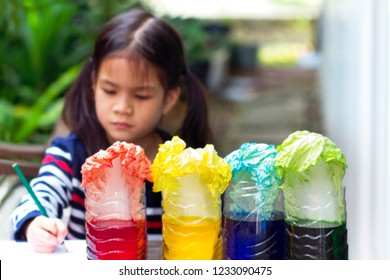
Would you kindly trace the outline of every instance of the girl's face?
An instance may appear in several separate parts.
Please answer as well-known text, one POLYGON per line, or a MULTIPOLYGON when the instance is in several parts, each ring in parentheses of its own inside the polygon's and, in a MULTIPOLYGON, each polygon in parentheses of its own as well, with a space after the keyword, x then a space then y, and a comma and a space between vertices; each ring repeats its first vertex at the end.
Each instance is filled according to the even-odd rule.
POLYGON ((95 106, 98 119, 104 129, 111 144, 117 141, 124 141, 133 143, 141 146, 156 137, 156 129, 163 115, 167 114, 173 107, 178 99, 180 89, 178 88, 169 92, 165 95, 164 90, 160 82, 154 69, 148 69, 148 71, 137 71, 134 64, 130 62, 124 57, 111 57, 105 59, 102 63, 94 85, 94 92, 95 106))

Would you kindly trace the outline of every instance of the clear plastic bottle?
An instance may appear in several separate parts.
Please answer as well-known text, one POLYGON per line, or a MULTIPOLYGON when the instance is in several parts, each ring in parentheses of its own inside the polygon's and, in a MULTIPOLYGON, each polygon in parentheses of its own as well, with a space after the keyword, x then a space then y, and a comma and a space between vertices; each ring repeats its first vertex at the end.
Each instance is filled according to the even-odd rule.
POLYGON ((284 191, 286 202, 286 219, 285 223, 286 245, 286 258, 298 260, 306 259, 344 260, 348 259, 348 248, 344 189, 338 190, 333 187, 333 183, 327 179, 325 172, 324 162, 321 159, 316 166, 311 167, 308 173, 312 179, 304 184, 300 184, 293 188, 286 187, 284 191))
POLYGON ((162 217, 163 225, 163 259, 174 260, 172 259, 183 260, 187 259, 196 260, 215 260, 222 259, 221 218, 221 198, 213 198, 207 188, 207 186, 197 174, 191 174, 176 178, 180 185, 175 191, 163 190, 163 198, 164 212, 162 217))
POLYGON ((277 152, 276 148, 272 145, 253 143, 245 143, 237 150, 232 152, 225 158, 228 162, 232 169, 232 179, 228 187, 223 196, 224 200, 223 213, 223 258, 226 259, 252 260, 261 259, 265 260, 270 259, 284 259, 284 216, 282 194, 280 187, 280 180, 274 167, 275 159, 277 152))
POLYGON ((275 166, 283 181, 281 188, 283 189, 285 213, 286 259, 302 260, 323 259, 327 260, 342 259, 348 259, 348 249, 346 219, 345 194, 342 182, 347 166, 344 154, 330 139, 319 134, 306 131, 297 131, 288 136, 278 148, 278 153, 275 166))
POLYGON ((145 205, 145 187, 144 180, 150 175, 150 163, 143 154, 141 148, 123 142, 117 144, 105 151, 101 151, 96 155, 88 158, 82 169, 83 177, 83 185, 85 189, 86 227, 87 258, 94 260, 141 260, 146 259, 147 239, 145 205))
POLYGON ((271 260, 284 259, 284 220, 282 194, 279 189, 267 189, 258 187, 252 180, 240 181, 238 184, 229 186, 224 194, 223 221, 223 259, 242 260, 271 260), (261 203, 258 197, 269 197, 274 196, 270 199, 276 203, 265 206, 265 202, 261 203), (267 208, 267 213, 262 212, 267 208))
POLYGON ((221 196, 227 187, 231 176, 231 171, 227 162, 217 155, 213 145, 207 145, 203 148, 194 149, 190 147, 185 149, 186 143, 177 136, 173 136, 172 141, 167 141, 161 146, 152 166, 152 175, 154 182, 153 190, 162 192, 162 201, 163 213, 162 217, 163 227, 163 259, 174 260, 217 260, 222 258, 221 219, 222 221, 221 196))

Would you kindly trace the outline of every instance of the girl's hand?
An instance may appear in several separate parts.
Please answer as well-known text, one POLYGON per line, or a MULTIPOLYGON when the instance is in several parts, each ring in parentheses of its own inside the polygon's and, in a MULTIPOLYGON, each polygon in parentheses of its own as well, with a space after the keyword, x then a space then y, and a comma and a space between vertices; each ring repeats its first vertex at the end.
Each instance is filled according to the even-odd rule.
POLYGON ((59 219, 53 218, 49 218, 42 216, 38 216, 31 221, 29 225, 27 225, 26 233, 27 241, 31 244, 34 251, 42 253, 52 253, 56 248, 64 239, 68 232, 66 227, 63 222, 59 219))

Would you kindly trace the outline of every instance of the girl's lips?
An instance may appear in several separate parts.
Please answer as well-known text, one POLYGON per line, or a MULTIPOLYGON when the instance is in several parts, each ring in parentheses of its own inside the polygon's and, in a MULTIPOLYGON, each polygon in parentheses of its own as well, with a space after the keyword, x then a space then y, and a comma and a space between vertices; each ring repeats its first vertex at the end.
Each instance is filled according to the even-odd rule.
POLYGON ((113 124, 116 128, 121 129, 126 129, 130 127, 130 125, 124 122, 113 122, 113 124))

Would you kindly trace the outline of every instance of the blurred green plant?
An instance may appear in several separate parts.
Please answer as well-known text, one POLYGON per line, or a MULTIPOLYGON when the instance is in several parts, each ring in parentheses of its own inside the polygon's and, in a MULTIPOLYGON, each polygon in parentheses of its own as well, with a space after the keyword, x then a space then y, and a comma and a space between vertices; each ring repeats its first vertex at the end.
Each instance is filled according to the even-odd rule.
POLYGON ((224 47, 230 47, 230 43, 228 35, 228 26, 221 21, 219 22, 196 18, 172 17, 166 16, 165 18, 179 33, 183 41, 187 57, 187 61, 190 65, 193 64, 209 60, 216 51, 224 47))
POLYGON ((210 64, 217 52, 222 49, 226 49, 229 53, 231 45, 229 34, 229 26, 222 21, 213 21, 204 19, 196 18, 174 17, 165 15, 164 19, 168 21, 177 31, 181 37, 184 45, 187 64, 193 74, 194 74, 206 85, 207 85, 210 68, 210 64))
POLYGON ((187 55, 187 60, 189 64, 191 64, 202 61, 208 60, 210 53, 207 49, 208 35, 204 29, 204 21, 200 19, 191 18, 171 17, 165 18, 171 23, 182 37, 184 45, 187 55))
POLYGON ((1 81, 3 85, 1 91, 1 96, 13 103, 19 103, 32 104, 44 89, 58 77, 62 71, 77 63, 86 56, 89 51, 91 44, 82 42, 78 37, 89 33, 82 34, 77 25, 78 6, 72 5, 69 1, 27 0, 15 0, 3 4, 6 12, 3 14, 1 38, 2 46, 1 81))
POLYGON ((88 30, 82 31, 79 25, 83 19, 82 15, 86 10, 86 6, 63 0, 58 1, 40 0, 15 0, 2 2, 1 7, 3 12, 0 19, 0 119, 0 140, 10 142, 43 142, 49 135, 52 128, 60 116, 60 109, 61 99, 79 71, 81 61, 87 56, 91 46, 88 34, 88 30))
POLYGON ((49 132, 51 131, 51 127, 57 122, 61 112, 63 103, 63 98, 58 98, 71 84, 79 73, 80 66, 76 65, 63 73, 51 84, 47 87, 45 91, 41 93, 32 106, 14 106, 14 116, 19 123, 18 129, 14 131, 12 139, 13 142, 19 142, 23 141, 33 134, 33 132, 39 128, 49 128, 49 132))
POLYGON ((82 62, 86 60, 92 50, 94 41, 103 24, 111 17, 122 9, 130 8, 140 3, 138 0, 103 1, 89 0, 12 0, 0 2, 0 65, 0 141, 13 142, 45 143, 59 118, 62 110, 64 94, 75 79, 80 69, 82 62))

